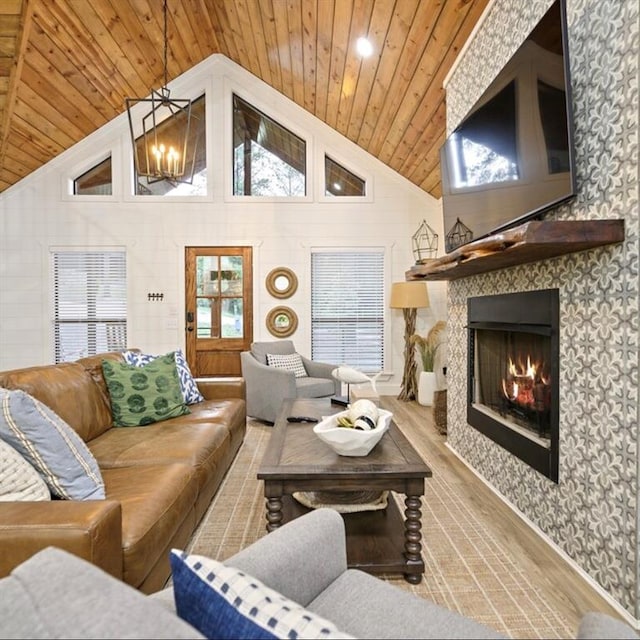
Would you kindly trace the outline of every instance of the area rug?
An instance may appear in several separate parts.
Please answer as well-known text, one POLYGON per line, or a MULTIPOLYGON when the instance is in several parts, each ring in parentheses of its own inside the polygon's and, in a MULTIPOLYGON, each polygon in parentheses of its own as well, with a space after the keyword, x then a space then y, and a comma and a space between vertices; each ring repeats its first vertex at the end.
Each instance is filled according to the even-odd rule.
MULTIPOLYGON (((386 580, 403 589, 472 618, 512 638, 574 638, 576 630, 571 628, 561 613, 530 584, 525 570, 467 505, 454 485, 447 483, 440 477, 432 461, 427 460, 434 472, 422 501, 424 577, 420 585, 411 585, 399 576, 381 576, 386 580)), ((258 421, 248 420, 246 438, 219 491, 189 545, 188 551, 222 560, 227 558, 266 534, 265 508, 262 482, 255 477, 272 429, 258 421)), ((402 497, 392 493, 390 497, 403 506, 402 497)))

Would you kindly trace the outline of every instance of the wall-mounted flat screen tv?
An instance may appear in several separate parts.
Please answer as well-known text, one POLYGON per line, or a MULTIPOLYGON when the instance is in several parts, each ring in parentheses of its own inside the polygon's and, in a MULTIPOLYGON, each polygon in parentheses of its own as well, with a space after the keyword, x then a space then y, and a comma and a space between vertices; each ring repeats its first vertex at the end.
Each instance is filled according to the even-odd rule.
POLYGON ((447 253, 474 240, 502 231, 535 217, 573 197, 576 191, 573 147, 572 118, 565 7, 563 1, 556 0, 463 120, 447 139, 441 150, 442 193, 445 237, 445 249, 447 253))

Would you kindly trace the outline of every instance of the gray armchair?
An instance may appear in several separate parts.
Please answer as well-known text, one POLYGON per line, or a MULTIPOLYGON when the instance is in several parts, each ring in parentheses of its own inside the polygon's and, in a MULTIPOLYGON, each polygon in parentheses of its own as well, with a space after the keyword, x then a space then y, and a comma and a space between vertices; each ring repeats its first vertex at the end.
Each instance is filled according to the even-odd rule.
POLYGON ((247 415, 274 424, 283 400, 287 398, 316 398, 340 395, 341 383, 333 378, 331 374, 336 365, 313 361, 301 355, 302 360, 308 376, 296 378, 293 372, 267 365, 267 354, 288 355, 297 353, 291 339, 267 342, 254 342, 251 346, 251 351, 241 352, 241 367, 246 386, 247 415))

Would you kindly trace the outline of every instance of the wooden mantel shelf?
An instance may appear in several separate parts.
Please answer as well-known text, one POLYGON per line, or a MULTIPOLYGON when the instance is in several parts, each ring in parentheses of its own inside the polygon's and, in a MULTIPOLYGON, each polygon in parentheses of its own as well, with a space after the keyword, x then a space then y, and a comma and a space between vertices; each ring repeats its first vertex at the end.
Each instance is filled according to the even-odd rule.
POLYGON ((407 280, 452 280, 517 265, 524 264, 620 242, 624 239, 624 219, 608 220, 560 221, 531 221, 509 230, 471 242, 439 258, 434 259, 425 264, 418 264, 410 268, 405 274, 407 280))

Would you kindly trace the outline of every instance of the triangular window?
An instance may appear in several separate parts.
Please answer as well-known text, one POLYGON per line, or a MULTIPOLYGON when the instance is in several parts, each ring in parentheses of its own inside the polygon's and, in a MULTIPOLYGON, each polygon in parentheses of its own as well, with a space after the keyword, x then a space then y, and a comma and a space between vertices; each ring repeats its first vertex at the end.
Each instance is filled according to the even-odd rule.
POLYGON ((365 181, 326 155, 325 156, 325 196, 365 196, 365 181))
POLYGON ((233 127, 234 171, 233 194, 243 196, 301 197, 306 196, 306 142, 290 131, 234 94, 233 99, 233 127))
POLYGON ((74 179, 74 195, 112 195, 112 167, 111 156, 110 156, 81 175, 74 179))

